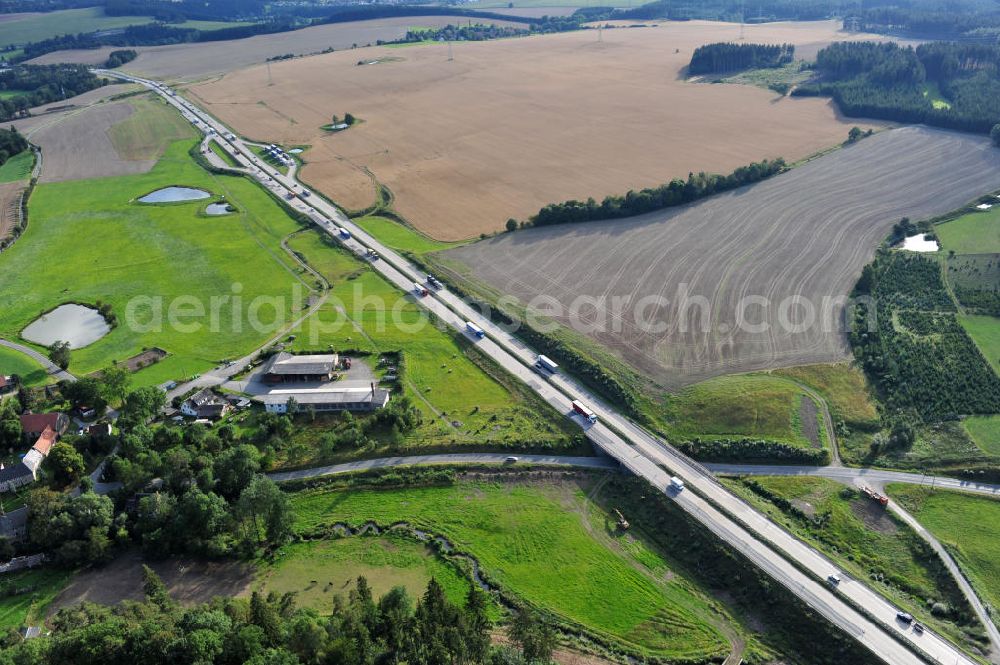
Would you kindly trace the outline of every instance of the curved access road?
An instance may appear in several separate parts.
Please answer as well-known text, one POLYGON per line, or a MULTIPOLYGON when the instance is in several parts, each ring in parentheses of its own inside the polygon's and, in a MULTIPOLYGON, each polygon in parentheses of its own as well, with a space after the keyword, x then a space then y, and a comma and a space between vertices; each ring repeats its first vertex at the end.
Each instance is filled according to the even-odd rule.
MULTIPOLYGON (((412 299, 444 324, 465 333, 467 322, 474 322, 485 334, 468 338, 513 377, 525 383, 556 410, 574 419, 596 446, 675 501, 679 507, 805 603, 880 658, 894 665, 924 665, 928 662, 952 665, 972 665, 975 661, 947 639, 928 630, 918 635, 896 619, 897 608, 861 580, 847 580, 834 590, 822 581, 837 567, 829 559, 788 532, 723 487, 708 470, 628 419, 573 379, 560 374, 541 376, 532 368, 538 354, 508 330, 487 319, 453 293, 433 289, 429 295, 412 299), (571 401, 582 400, 600 416, 595 424, 573 415, 571 401), (672 489, 672 477, 678 477, 687 489, 679 492, 672 489)), ((97 70, 103 76, 114 77, 143 85, 166 99, 203 133, 217 133, 252 177, 314 221, 317 226, 363 260, 367 258, 382 277, 405 292, 411 292, 415 282, 423 284, 425 277, 414 265, 367 234, 335 207, 262 161, 223 124, 161 83, 106 70, 97 70)))
POLYGON ((30 357, 43 366, 47 373, 53 376, 59 381, 76 381, 76 377, 70 373, 62 369, 56 365, 46 356, 30 347, 0 338, 0 346, 8 348, 17 351, 30 357))
POLYGON ((402 456, 360 460, 326 466, 266 474, 275 482, 283 482, 328 476, 374 469, 434 465, 509 464, 514 468, 518 464, 612 470, 620 468, 618 463, 610 458, 598 457, 579 457, 552 455, 516 455, 517 462, 507 462, 511 455, 499 453, 470 453, 466 454, 441 454, 402 456))

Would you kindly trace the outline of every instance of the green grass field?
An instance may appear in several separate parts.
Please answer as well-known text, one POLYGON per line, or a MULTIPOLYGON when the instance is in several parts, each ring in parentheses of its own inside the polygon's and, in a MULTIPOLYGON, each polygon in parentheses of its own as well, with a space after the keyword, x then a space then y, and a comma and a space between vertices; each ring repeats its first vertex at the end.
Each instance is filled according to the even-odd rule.
POLYGON ((950 551, 979 594, 982 600, 993 607, 1000 607, 1000 557, 997 552, 1000 541, 1000 501, 990 497, 910 485, 893 484, 887 487, 888 492, 950 551))
POLYGON ((191 125, 172 107, 157 97, 145 95, 133 98, 128 101, 134 110, 133 114, 107 131, 114 148, 123 159, 132 160, 147 160, 158 159, 173 141, 195 138, 195 133, 191 125))
POLYGON ((12 182, 16 181, 29 179, 34 165, 34 153, 30 150, 26 150, 8 159, 0 168, 0 183, 12 182))
POLYGON ((29 357, 15 350, 0 346, 0 375, 11 375, 16 374, 20 376, 26 385, 33 386, 50 383, 51 379, 42 366, 29 357))
POLYGON ((284 297, 284 302, 274 301, 281 316, 275 316, 272 305, 257 303, 261 323, 291 322, 298 313, 291 297, 293 284, 302 284, 290 258, 279 245, 282 238, 299 227, 264 191, 243 178, 211 175, 196 165, 188 154, 189 140, 173 143, 150 173, 123 177, 38 185, 30 202, 31 225, 15 246, 0 257, 0 282, 17 283, 18 289, 0 292, 0 335, 16 339, 22 329, 42 312, 67 301, 94 302, 99 299, 111 304, 122 323, 103 339, 73 353, 71 371, 87 373, 133 355, 145 347, 162 346, 191 371, 204 369, 222 358, 239 356, 256 348, 274 333, 269 330, 255 331, 248 317, 256 297, 284 297), (135 198, 167 185, 197 186, 232 202, 240 213, 214 218, 199 215, 203 202, 162 205, 135 204, 135 198), (243 300, 234 317, 231 304, 217 307, 216 325, 211 324, 212 297, 232 296, 236 290, 243 300), (135 312, 138 326, 128 325, 129 301, 140 298, 135 312), (203 306, 204 317, 176 316, 203 306), (162 314, 159 327, 153 317, 158 307, 162 314))
POLYGON ((282 548, 273 563, 265 564, 258 571, 254 586, 265 592, 295 592, 297 605, 313 608, 325 615, 331 612, 333 598, 339 594, 346 596, 359 576, 364 576, 368 581, 376 598, 397 586, 405 587, 413 599, 419 598, 432 577, 442 585, 448 598, 453 602, 463 604, 471 583, 452 565, 440 558, 425 544, 414 541, 397 534, 382 536, 360 536, 328 540, 293 543, 282 548))
POLYGON ((573 485, 520 485, 464 482, 448 487, 383 490, 308 491, 291 495, 299 532, 337 521, 359 524, 369 519, 385 524, 402 520, 450 538, 457 548, 478 558, 486 574, 503 588, 547 612, 649 654, 677 658, 722 655, 728 644, 711 624, 712 606, 685 580, 671 571, 664 559, 631 536, 615 537, 609 533, 608 517, 586 498, 586 487, 573 485))
POLYGON ((535 399, 532 393, 498 373, 498 381, 477 364, 471 344, 462 338, 440 330, 426 320, 411 296, 402 293, 365 264, 337 246, 330 245, 318 231, 307 231, 294 236, 288 244, 331 282, 330 300, 293 343, 300 350, 361 349, 376 353, 403 350, 405 364, 404 391, 424 414, 424 424, 407 437, 411 445, 453 443, 459 445, 504 440, 546 445, 564 446, 573 427, 535 399))
MULTIPOLYGON (((106 16, 102 7, 90 8, 61 10, 39 14, 12 21, 0 23, 0 48, 12 45, 39 41, 61 35, 117 29, 132 25, 150 24, 154 20, 147 16, 106 16)), ((210 30, 234 26, 239 24, 211 21, 189 21, 171 26, 206 30, 210 30)))
POLYGON ((953 251, 957 254, 978 254, 1000 252, 1000 206, 994 206, 991 210, 987 211, 969 213, 942 224, 937 225, 934 229, 940 240, 944 251, 953 251))
POLYGON ((963 419, 962 424, 964 429, 978 446, 987 453, 1000 456, 1000 416, 993 415, 991 416, 974 416, 963 419))
POLYGON ((832 418, 844 420, 849 423, 874 424, 878 422, 878 413, 872 398, 865 376, 860 369, 844 363, 810 365, 776 370, 772 373, 803 383, 820 393, 827 402, 832 418))
POLYGON ((14 595, 0 597, 0 630, 17 629, 24 625, 39 625, 44 618, 47 608, 73 575, 74 572, 55 568, 41 568, 33 570, 27 570, 3 576, 0 584, 2 589, 23 589, 28 591, 14 595))
POLYGON ((351 220, 389 248, 402 252, 411 252, 419 254, 451 248, 458 246, 463 243, 449 243, 434 240, 398 222, 375 215, 351 220))
POLYGON ((982 315, 959 315, 958 319, 961 325, 972 338, 976 345, 996 372, 1000 373, 1000 318, 982 315))
POLYGON ((219 156, 228 166, 239 166, 239 163, 236 158, 215 141, 210 141, 208 145, 212 152, 219 156))
POLYGON ((934 601, 950 602, 961 597, 960 592, 936 558, 926 556, 922 541, 905 524, 857 492, 842 494, 846 486, 832 480, 808 477, 755 477, 747 480, 755 481, 767 491, 790 502, 801 514, 795 515, 754 492, 740 479, 726 479, 724 483, 806 542, 827 554, 850 576, 865 580, 895 602, 954 637, 961 633, 955 624, 937 620, 929 612, 934 601))
POLYGON ((798 426, 797 418, 801 400, 804 395, 802 389, 788 380, 761 374, 719 377, 691 386, 668 399, 667 412, 672 434, 677 438, 746 437, 770 439, 804 447, 812 446, 798 426))

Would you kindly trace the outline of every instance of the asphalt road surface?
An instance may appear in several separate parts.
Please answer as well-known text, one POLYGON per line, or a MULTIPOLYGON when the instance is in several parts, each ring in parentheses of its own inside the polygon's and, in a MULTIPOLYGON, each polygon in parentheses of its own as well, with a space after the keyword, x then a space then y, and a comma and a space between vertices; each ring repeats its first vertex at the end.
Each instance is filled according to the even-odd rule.
MULTIPOLYGON (((835 590, 821 581, 837 570, 834 564, 759 513, 718 483, 711 472, 628 420, 570 378, 560 375, 542 377, 531 368, 538 356, 511 333, 495 325, 447 290, 434 290, 427 296, 416 300, 445 323, 463 331, 466 321, 473 321, 486 332, 486 338, 470 340, 508 372, 531 387, 552 406, 583 426, 589 439, 610 456, 672 498, 693 517, 810 606, 888 663, 917 665, 928 661, 951 665, 969 665, 976 662, 944 638, 929 631, 919 635, 896 619, 897 608, 860 580, 845 578, 835 590), (595 425, 570 414, 573 398, 585 402, 601 417, 595 425), (672 474, 685 481, 687 489, 676 493, 669 489, 672 474)), ((341 243, 362 258, 372 249, 382 257, 371 263, 385 278, 407 293, 426 277, 415 267, 351 223, 340 210, 315 195, 300 199, 305 188, 260 160, 222 124, 160 83, 101 69, 100 74, 142 84, 164 97, 203 133, 209 134, 249 169, 249 174, 307 215, 323 230, 339 240, 338 226, 350 230, 352 238, 341 243)))

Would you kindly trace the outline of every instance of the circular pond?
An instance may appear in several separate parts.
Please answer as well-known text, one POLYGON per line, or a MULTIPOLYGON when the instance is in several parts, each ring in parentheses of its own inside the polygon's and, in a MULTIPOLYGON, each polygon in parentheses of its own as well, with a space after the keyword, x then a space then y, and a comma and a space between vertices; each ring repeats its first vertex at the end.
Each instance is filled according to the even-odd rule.
POLYGON ((213 203, 206 206, 205 213, 208 215, 214 216, 230 214, 233 211, 228 203, 213 203))
POLYGON ((64 304, 36 319, 22 331, 21 336, 28 341, 48 347, 56 341, 68 342, 73 349, 82 348, 102 338, 111 330, 110 326, 96 309, 76 304, 64 304))
POLYGON ((203 190, 186 187, 171 186, 154 191, 138 199, 141 203, 167 203, 193 201, 208 198, 211 194, 203 190))

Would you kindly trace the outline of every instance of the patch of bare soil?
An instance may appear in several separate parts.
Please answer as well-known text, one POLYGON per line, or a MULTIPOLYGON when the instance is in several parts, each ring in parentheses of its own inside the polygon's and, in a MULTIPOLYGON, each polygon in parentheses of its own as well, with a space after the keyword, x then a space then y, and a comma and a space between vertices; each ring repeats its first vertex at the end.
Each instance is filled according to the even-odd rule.
POLYGON ((818 410, 815 403, 809 396, 803 395, 800 398, 799 418, 803 436, 811 443, 812 447, 818 449, 822 447, 819 432, 818 410))
MULTIPOLYGON (((548 203, 608 195, 660 184, 695 171, 726 173, 749 162, 778 157, 795 160, 843 141, 850 126, 859 122, 840 119, 828 100, 816 98, 780 98, 770 91, 744 85, 701 85, 685 81, 682 72, 697 45, 738 38, 739 25, 692 20, 639 28, 604 30, 601 42, 592 30, 515 39, 453 44, 453 59, 444 43, 402 49, 376 48, 273 63, 236 71, 190 90, 209 110, 247 136, 281 143, 310 145, 302 177, 348 209, 370 205, 374 196, 366 168, 395 194, 395 208, 418 229, 439 239, 463 239, 502 229, 508 218, 525 219, 548 203), (333 135, 319 128, 347 111, 365 122, 333 135), (360 59, 400 58, 373 66, 356 66, 360 59)), ((848 38, 835 21, 801 23, 772 23, 745 27, 747 42, 827 43, 848 38)))
POLYGON ((815 507, 809 502, 799 499, 792 499, 791 504, 797 509, 810 518, 814 517, 816 513, 815 507))
POLYGON ((208 601, 215 596, 241 596, 249 592, 254 570, 251 565, 235 561, 212 562, 201 561, 185 558, 151 562, 145 562, 139 553, 135 551, 124 554, 102 568, 78 574, 53 602, 49 610, 50 616, 61 608, 75 605, 84 601, 107 605, 114 605, 124 600, 139 600, 143 598, 142 585, 143 579, 142 564, 146 563, 162 578, 171 596, 180 603, 190 605, 208 601))
POLYGON ((855 515, 869 528, 880 533, 892 535, 898 532, 899 528, 898 526, 888 513, 886 509, 873 501, 864 498, 851 501, 851 508, 855 515))

